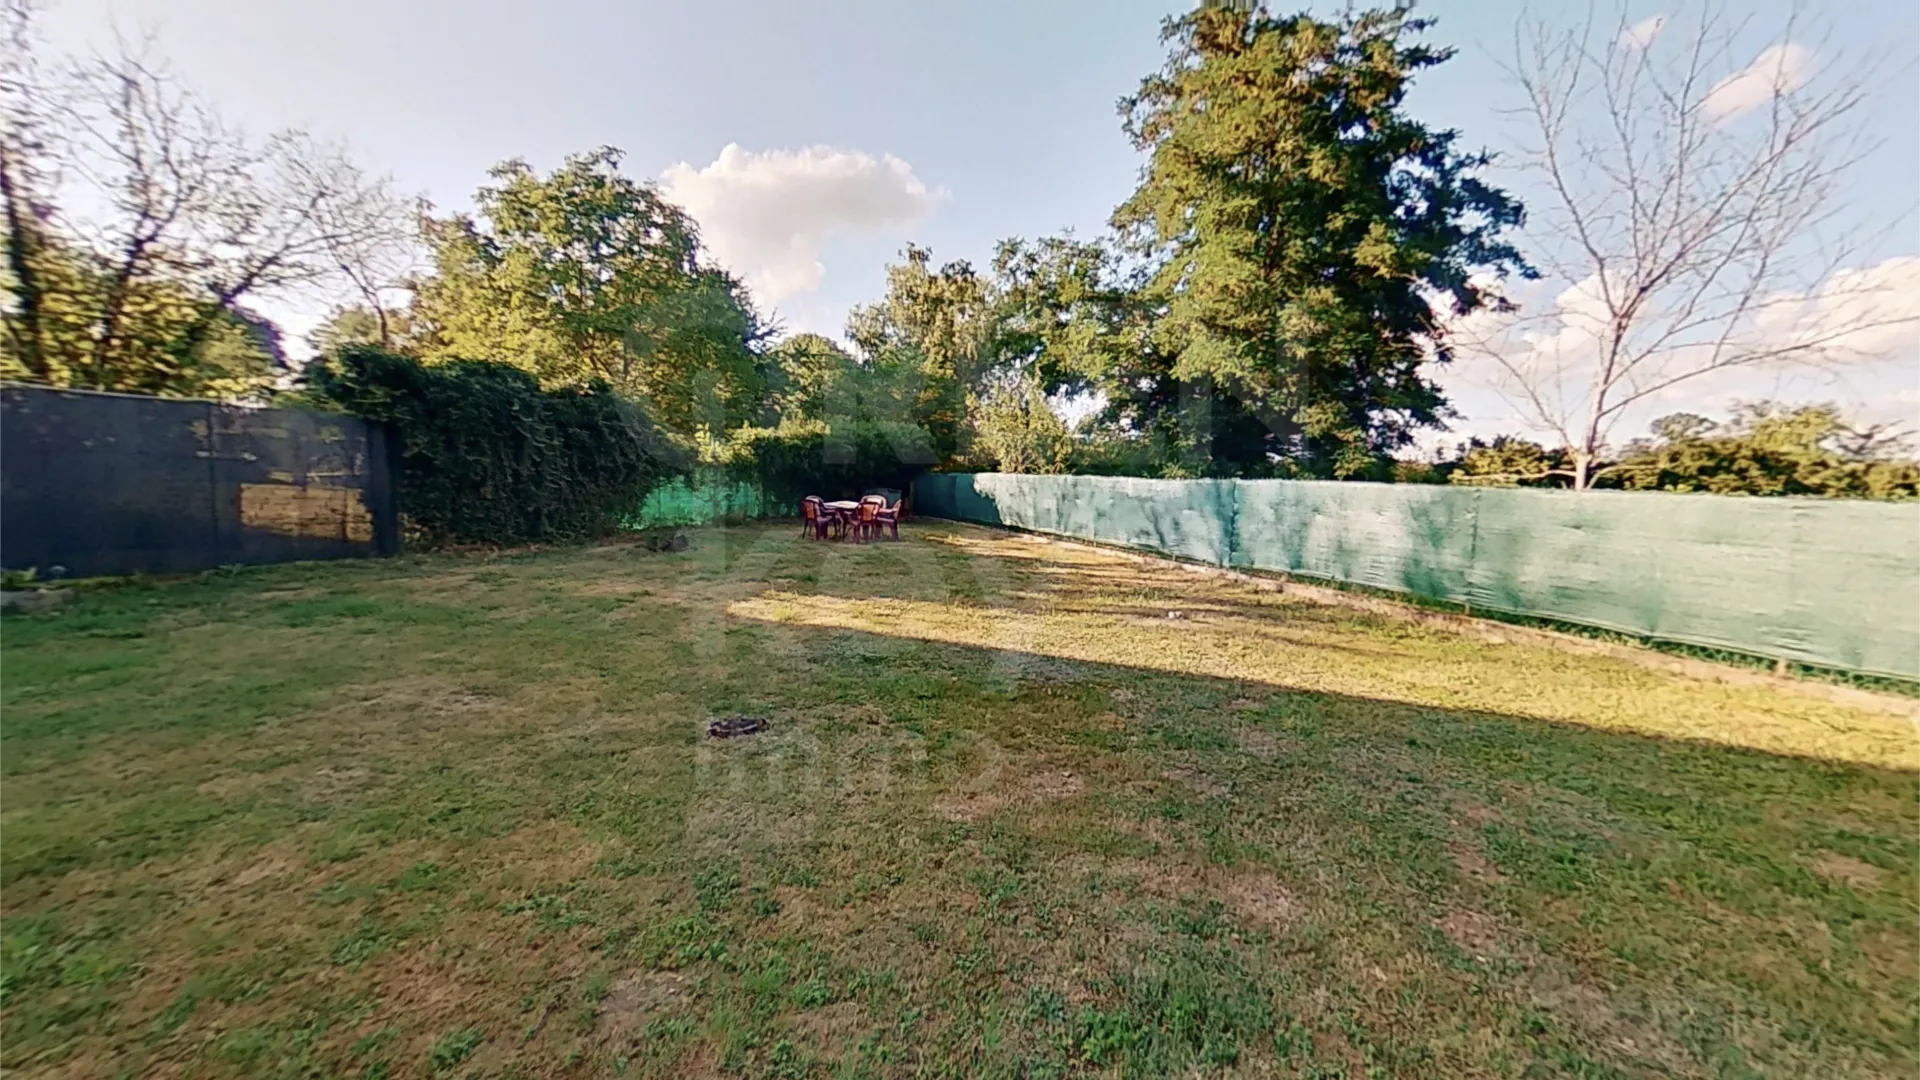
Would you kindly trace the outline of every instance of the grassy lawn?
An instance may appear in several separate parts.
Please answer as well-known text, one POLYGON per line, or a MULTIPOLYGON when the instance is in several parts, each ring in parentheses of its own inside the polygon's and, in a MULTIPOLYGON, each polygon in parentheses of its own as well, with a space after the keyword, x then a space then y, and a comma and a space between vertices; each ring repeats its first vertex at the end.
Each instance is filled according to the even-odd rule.
POLYGON ((283 567, 91 594, 62 615, 4 622, 0 887, 4 908, 3 1068, 19 1076, 1063 1075, 1913 1077, 1920 1008, 1915 721, 1776 688, 1717 684, 1536 645, 1502 644, 1026 538, 922 521, 899 543, 860 548, 795 540, 788 526, 699 532, 680 555, 620 547, 283 567), (740 712, 771 717, 769 732, 726 742, 701 737, 709 718, 740 712))

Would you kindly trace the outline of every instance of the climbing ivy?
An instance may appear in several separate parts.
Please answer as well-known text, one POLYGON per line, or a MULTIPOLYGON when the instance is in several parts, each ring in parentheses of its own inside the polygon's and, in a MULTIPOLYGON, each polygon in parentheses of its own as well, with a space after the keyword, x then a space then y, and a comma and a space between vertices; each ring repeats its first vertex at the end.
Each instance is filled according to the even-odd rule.
POLYGON ((349 346, 308 370, 302 395, 312 404, 391 425, 399 432, 401 509, 411 534, 428 542, 507 543, 584 537, 612 530, 659 483, 686 472, 691 458, 662 434, 642 408, 601 383, 545 389, 528 373, 504 364, 461 360, 431 365, 366 346, 349 346))

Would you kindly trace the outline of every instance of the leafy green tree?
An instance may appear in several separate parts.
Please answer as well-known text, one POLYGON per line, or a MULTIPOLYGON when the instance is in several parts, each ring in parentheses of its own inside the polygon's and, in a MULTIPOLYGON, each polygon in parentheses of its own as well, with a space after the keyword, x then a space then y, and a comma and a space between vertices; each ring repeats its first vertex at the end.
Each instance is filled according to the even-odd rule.
POLYGON ((1058 398, 1084 395, 1102 407, 1088 425, 1075 467, 1096 472, 1176 478, 1209 475, 1217 449, 1238 445, 1251 458, 1261 454, 1266 431, 1251 415, 1215 415, 1208 379, 1183 380, 1174 369, 1179 358, 1165 349, 1156 329, 1164 306, 1143 286, 1140 271, 1124 269, 1122 255, 1110 244, 1050 236, 1033 243, 1015 240, 1002 243, 995 264, 996 325, 993 339, 1000 368, 1031 369, 1047 393, 1058 398))
MULTIPOLYGON (((239 305, 225 305, 197 293, 189 284, 166 277, 145 277, 116 281, 110 269, 64 241, 48 227, 36 224, 41 231, 25 256, 35 292, 33 307, 15 303, 0 315, 6 348, 0 349, 0 376, 58 387, 178 397, 205 397, 228 401, 260 395, 287 366, 276 325, 239 305), (110 292, 118 292, 112 346, 104 347, 101 315, 110 292)), ((0 270, 0 286, 12 292, 19 277, 12 267, 0 270)))
POLYGON ((1033 241, 1010 239, 998 244, 992 270, 991 289, 994 323, 990 337, 995 368, 1031 369, 1047 394, 1067 394, 1099 390, 1120 391, 1129 373, 1130 362, 1143 347, 1141 310, 1132 303, 1133 291, 1118 269, 1118 257, 1109 244, 1079 240, 1067 234, 1033 241))
POLYGON ((768 349, 768 404, 777 421, 823 419, 835 411, 835 404, 856 377, 856 364, 851 354, 830 339, 818 334, 802 333, 785 338, 768 349))
POLYGON ((1765 402, 1743 406, 1724 424, 1691 414, 1673 414, 1654 421, 1652 438, 1630 444, 1617 464, 1600 470, 1600 483, 1634 489, 1761 495, 1795 495, 1906 500, 1920 495, 1920 469, 1906 440, 1884 427, 1854 427, 1831 404, 1791 407, 1765 402))
POLYGON ((909 245, 902 263, 888 268, 888 291, 879 302, 855 309, 848 321, 847 335, 860 354, 861 363, 905 408, 903 419, 920 426, 940 460, 955 460, 966 448, 968 398, 978 378, 991 362, 991 344, 994 325, 988 283, 965 261, 950 262, 934 269, 930 250, 909 245))
POLYGON ((757 415, 765 387, 764 360, 756 350, 769 333, 738 282, 722 270, 703 264, 695 223, 648 184, 620 173, 620 152, 610 147, 571 157, 547 177, 517 159, 490 170, 495 183, 476 194, 478 219, 456 216, 426 223, 437 272, 419 286, 413 315, 427 330, 422 354, 430 361, 463 358, 507 363, 531 372, 548 386, 601 378, 621 392, 648 400, 667 427, 686 434, 703 425, 717 430, 757 415))
POLYGON ((1070 471, 1075 447, 1073 435, 1051 403, 1036 374, 1029 370, 987 390, 975 403, 972 419, 975 458, 987 468, 1012 473, 1060 473, 1070 471))
POLYGON ((1409 40, 1429 26, 1404 7, 1348 14, 1330 22, 1303 15, 1282 18, 1210 6, 1167 22, 1163 36, 1173 46, 1168 64, 1122 104, 1127 134, 1151 157, 1138 190, 1113 214, 1113 225, 1152 269, 1143 294, 1154 314, 1153 347, 1171 363, 1150 375, 1153 410, 1185 417, 1177 426, 1203 472, 1361 475, 1439 416, 1444 399, 1423 370, 1430 359, 1449 357, 1442 318, 1494 303, 1473 275, 1530 272, 1500 234, 1523 219, 1520 204, 1476 176, 1488 157, 1456 151, 1457 132, 1430 129, 1407 116, 1402 106, 1410 79, 1452 53, 1409 40))
POLYGON ((1568 486, 1573 476, 1569 455, 1562 449, 1549 449, 1536 442, 1513 436, 1502 435, 1486 441, 1476 437, 1459 447, 1459 457, 1447 470, 1448 482, 1458 485, 1506 487, 1527 486, 1568 486))
POLYGON ((378 311, 362 303, 335 308, 322 323, 307 335, 307 343, 319 355, 329 355, 345 347, 355 345, 377 346, 401 353, 411 352, 416 350, 415 330, 410 311, 403 309, 378 311))
POLYGON ((0 220, 5 267, 0 267, 0 374, 49 385, 153 394, 234 397, 252 395, 270 383, 280 365, 277 330, 246 308, 263 295, 337 281, 406 242, 410 217, 384 181, 366 175, 336 148, 293 130, 254 140, 241 134, 159 64, 124 48, 88 58, 40 59, 30 3, 0 7, 0 220))

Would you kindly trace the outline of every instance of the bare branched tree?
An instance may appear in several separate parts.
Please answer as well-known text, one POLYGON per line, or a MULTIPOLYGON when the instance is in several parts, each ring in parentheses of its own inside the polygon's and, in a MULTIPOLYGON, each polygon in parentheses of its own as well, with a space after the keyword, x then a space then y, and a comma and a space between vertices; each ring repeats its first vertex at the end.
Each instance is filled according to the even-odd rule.
POLYGON ((1592 17, 1569 32, 1526 20, 1517 33, 1513 78, 1525 101, 1516 114, 1527 134, 1519 161, 1539 182, 1530 212, 1531 259, 1561 289, 1554 310, 1479 316, 1462 325, 1458 343, 1484 359, 1494 386, 1534 424, 1558 434, 1570 452, 1573 485, 1590 486, 1616 420, 1633 407, 1682 384, 1720 372, 1768 368, 1832 369, 1861 360, 1889 329, 1912 321, 1884 275, 1850 266, 1858 248, 1842 225, 1841 181, 1872 147, 1861 109, 1867 72, 1848 67, 1802 40, 1797 12, 1756 58, 1734 51, 1748 28, 1710 8, 1682 24, 1661 16, 1635 24, 1592 17))
POLYGON ((345 207, 329 206, 322 209, 326 215, 349 213, 360 215, 355 228, 347 222, 334 222, 325 232, 329 237, 329 255, 340 277, 352 290, 360 304, 373 315, 381 347, 394 348, 406 320, 396 317, 396 308, 409 304, 414 282, 423 270, 419 222, 430 212, 424 199, 408 204, 385 198, 345 207))
MULTIPOLYGON (((363 172, 341 148, 293 130, 257 140, 229 124, 138 45, 121 42, 108 54, 56 67, 17 59, 4 68, 8 129, 0 144, 0 195, 8 218, 17 310, 8 315, 9 338, 20 340, 21 367, 42 376, 61 366, 66 385, 116 386, 114 371, 138 356, 191 356, 248 299, 322 287, 348 287, 378 303, 394 266, 409 256, 415 235, 413 207, 394 195, 387 180, 363 172), (35 236, 60 246, 58 266, 12 251, 35 236), (64 295, 50 295, 21 274, 37 268, 66 282, 64 295), (52 304, 67 334, 56 346, 34 328, 53 322, 52 304), (154 317, 155 298, 178 298, 166 318, 154 317), (14 228, 16 217, 34 228, 14 228)), ((13 0, 9 9, 23 55, 30 38, 28 6, 13 0)))
POLYGON ((213 315, 251 294, 281 292, 343 274, 356 288, 375 287, 375 267, 388 249, 407 243, 412 217, 384 180, 367 175, 340 150, 296 130, 255 142, 228 125, 167 73, 128 49, 74 69, 65 111, 75 135, 73 170, 110 198, 112 209, 83 230, 110 266, 94 363, 103 365, 117 344, 116 329, 131 284, 154 273, 195 284, 211 314, 186 328, 188 346, 210 326, 213 315))

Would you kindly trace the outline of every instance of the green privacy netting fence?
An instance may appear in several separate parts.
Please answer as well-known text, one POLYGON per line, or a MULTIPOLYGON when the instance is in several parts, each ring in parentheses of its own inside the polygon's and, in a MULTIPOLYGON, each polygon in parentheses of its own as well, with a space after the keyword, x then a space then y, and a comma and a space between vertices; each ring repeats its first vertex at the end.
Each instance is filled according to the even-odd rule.
POLYGON ((759 488, 751 483, 728 481, 723 478, 697 475, 692 480, 678 478, 651 491, 640 508, 623 522, 624 527, 636 529, 707 524, 732 518, 758 518, 771 513, 759 488))
POLYGON ((1518 615, 1549 618, 1658 639, 1904 679, 1920 679, 1920 504, 1650 493, 1553 491, 1291 481, 1172 481, 1079 476, 950 474, 923 476, 913 488, 916 513, 1080 537, 1233 568, 1284 572, 1418 595, 1518 615))

